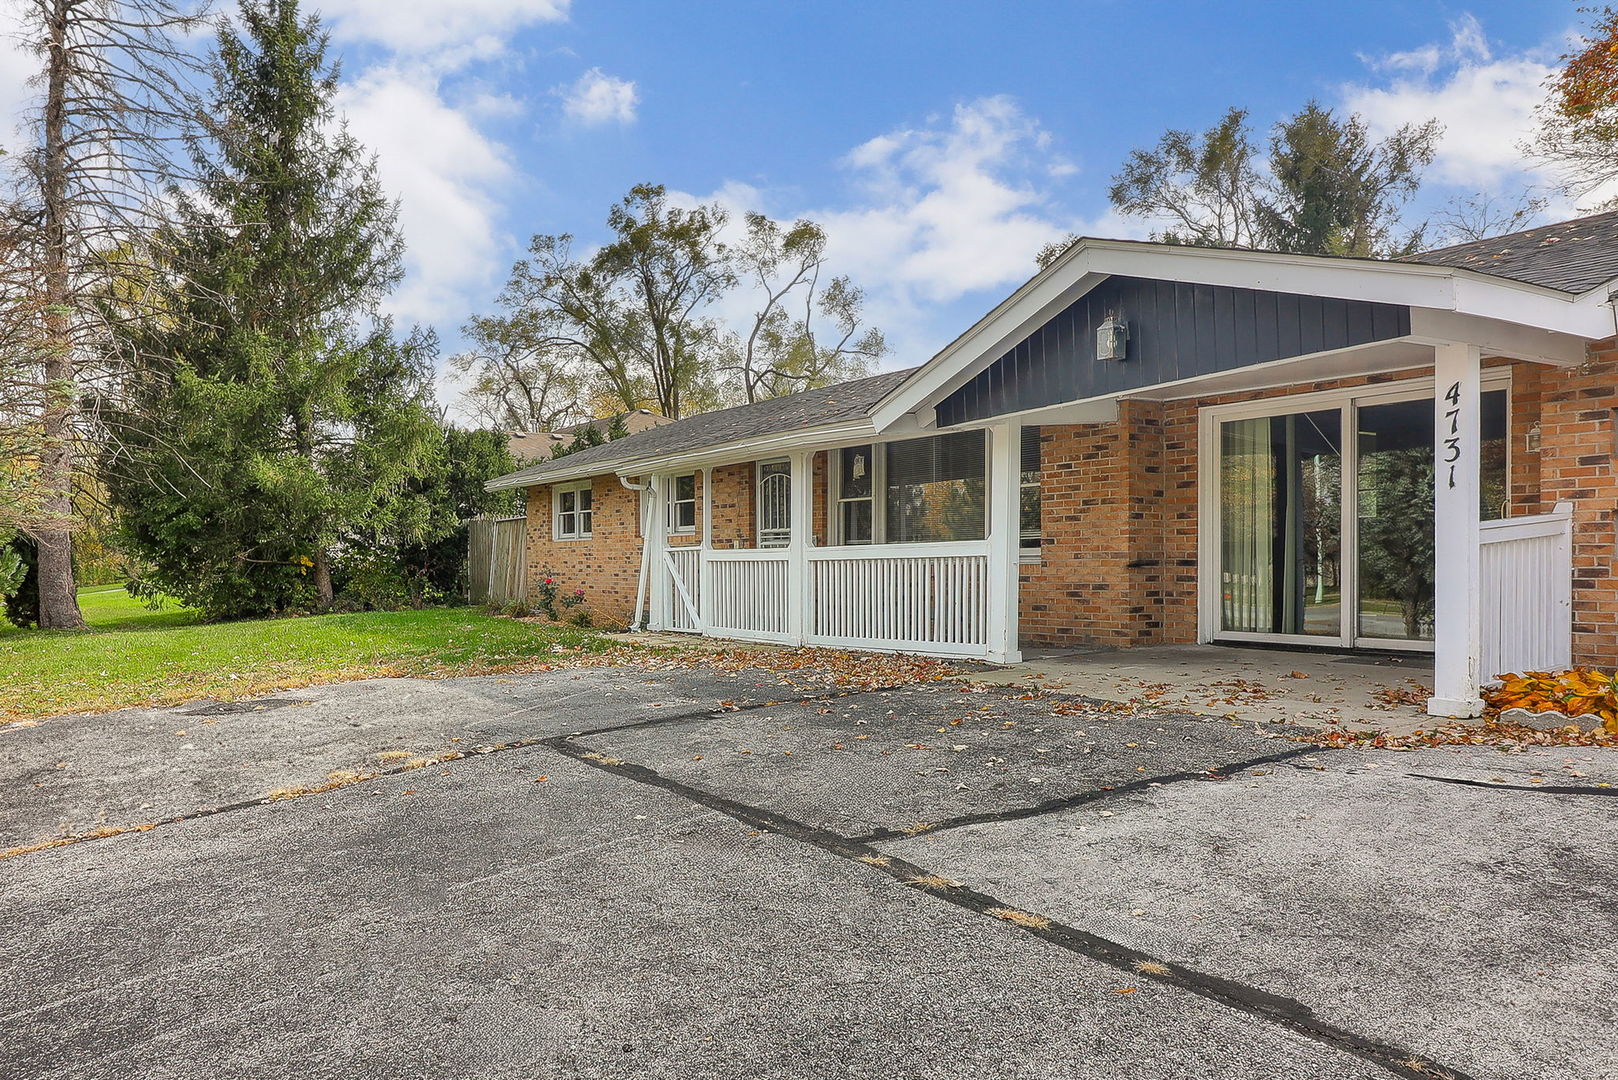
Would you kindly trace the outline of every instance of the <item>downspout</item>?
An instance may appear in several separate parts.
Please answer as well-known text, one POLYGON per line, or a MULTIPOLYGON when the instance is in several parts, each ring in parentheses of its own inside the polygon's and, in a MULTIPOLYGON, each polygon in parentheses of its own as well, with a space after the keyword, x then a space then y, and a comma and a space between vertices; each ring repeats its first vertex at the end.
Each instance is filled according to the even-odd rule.
MULTIPOLYGON (((640 632, 643 628, 642 621, 648 589, 650 568, 648 543, 651 522, 650 517, 653 511, 652 499, 642 497, 641 502, 641 555, 634 618, 629 628, 631 632, 640 632)), ((650 483, 640 484, 630 483, 626 477, 620 475, 618 479, 624 488, 644 495, 651 490, 650 483)))

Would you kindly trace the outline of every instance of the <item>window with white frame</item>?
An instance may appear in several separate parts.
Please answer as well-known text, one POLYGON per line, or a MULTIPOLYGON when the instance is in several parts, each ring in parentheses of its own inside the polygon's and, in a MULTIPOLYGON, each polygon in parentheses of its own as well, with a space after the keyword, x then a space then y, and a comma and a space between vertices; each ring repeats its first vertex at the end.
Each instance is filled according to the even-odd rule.
POLYGON ((1040 476, 1041 470, 1041 429, 1037 426, 1026 426, 1021 429, 1021 452, 1019 502, 1020 542, 1024 552, 1037 552, 1042 544, 1041 498, 1040 476))
POLYGON ((787 546, 791 540, 791 465, 789 461, 767 461, 758 464, 758 546, 762 548, 787 546))
POLYGON ((696 516, 696 493, 695 474, 688 474, 674 477, 668 489, 668 527, 672 534, 691 534, 695 532, 696 516))
POLYGON ((837 500, 836 515, 837 543, 847 545, 874 543, 875 456, 872 445, 868 445, 840 448, 837 457, 837 500))
POLYGON ((557 487, 553 493, 553 534, 557 540, 572 540, 590 538, 593 534, 593 493, 589 481, 580 484, 557 487))

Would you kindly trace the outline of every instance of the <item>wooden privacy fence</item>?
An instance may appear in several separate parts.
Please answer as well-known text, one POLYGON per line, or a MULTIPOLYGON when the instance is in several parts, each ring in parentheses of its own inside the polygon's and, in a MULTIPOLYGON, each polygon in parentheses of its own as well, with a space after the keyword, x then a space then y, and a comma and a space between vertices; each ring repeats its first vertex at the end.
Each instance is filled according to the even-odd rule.
POLYGON ((469 601, 474 604, 494 603, 502 605, 524 599, 526 582, 524 550, 525 517, 494 518, 478 517, 468 520, 469 537, 468 542, 469 601))

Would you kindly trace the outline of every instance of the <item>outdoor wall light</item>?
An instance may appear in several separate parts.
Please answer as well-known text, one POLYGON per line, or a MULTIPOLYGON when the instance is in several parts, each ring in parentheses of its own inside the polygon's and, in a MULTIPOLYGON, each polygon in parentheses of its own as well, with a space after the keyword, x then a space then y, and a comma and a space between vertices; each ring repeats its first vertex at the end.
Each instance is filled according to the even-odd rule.
POLYGON ((1525 451, 1529 453, 1536 453, 1540 452, 1541 436, 1541 426, 1539 421, 1535 421, 1529 428, 1526 434, 1525 444, 1525 451))
POLYGON ((1096 332, 1096 356, 1097 360, 1120 361, 1126 360, 1129 334, 1127 324, 1114 313, 1109 313, 1096 332))

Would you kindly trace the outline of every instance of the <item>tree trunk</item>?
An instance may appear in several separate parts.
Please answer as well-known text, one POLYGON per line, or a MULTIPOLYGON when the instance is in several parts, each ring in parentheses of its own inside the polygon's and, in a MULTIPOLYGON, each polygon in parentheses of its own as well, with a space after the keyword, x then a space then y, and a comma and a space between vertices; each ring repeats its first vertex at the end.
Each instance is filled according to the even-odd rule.
POLYGON ((334 593, 327 556, 323 547, 317 546, 313 556, 313 573, 315 586, 317 590, 319 611, 328 611, 334 599, 334 593))
POLYGON ((65 48, 69 0, 55 0, 47 22, 50 50, 48 59, 41 189, 45 226, 44 248, 45 354, 42 361, 45 385, 42 413, 42 431, 45 447, 40 460, 41 482, 47 493, 41 504, 42 518, 34 533, 38 549, 39 619, 43 629, 79 629, 85 625, 77 603, 72 563, 72 483, 73 461, 72 420, 75 398, 68 235, 69 209, 66 171, 65 112, 69 66, 65 48))

